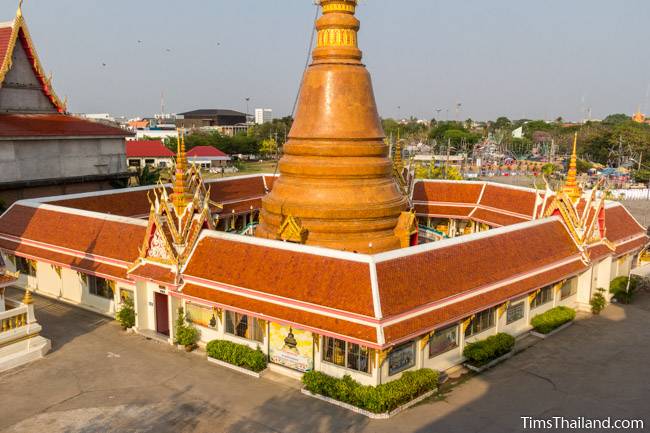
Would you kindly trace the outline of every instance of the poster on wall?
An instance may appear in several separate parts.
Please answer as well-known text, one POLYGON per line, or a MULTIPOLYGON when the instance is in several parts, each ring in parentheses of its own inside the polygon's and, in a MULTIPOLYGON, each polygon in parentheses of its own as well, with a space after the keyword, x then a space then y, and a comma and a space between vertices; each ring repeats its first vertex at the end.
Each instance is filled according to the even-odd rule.
POLYGON ((416 357, 415 343, 409 342, 394 349, 389 356, 389 376, 398 373, 414 366, 415 365, 416 357))
POLYGON ((313 335, 311 332, 294 329, 290 327, 281 325, 274 323, 270 323, 269 353, 271 362, 299 371, 305 372, 313 369, 313 335))

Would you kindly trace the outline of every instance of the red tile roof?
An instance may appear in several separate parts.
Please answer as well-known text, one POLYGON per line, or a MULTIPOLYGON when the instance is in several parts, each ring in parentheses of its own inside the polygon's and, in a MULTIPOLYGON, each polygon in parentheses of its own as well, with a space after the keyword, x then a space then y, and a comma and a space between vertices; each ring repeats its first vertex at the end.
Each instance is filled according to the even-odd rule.
POLYGON ((491 184, 486 184, 486 188, 480 201, 481 205, 506 211, 525 215, 530 219, 532 216, 536 201, 536 193, 532 191, 517 189, 510 187, 491 184))
POLYGON ((648 245, 649 239, 646 235, 644 237, 626 242, 623 243, 616 246, 615 255, 618 257, 622 255, 630 253, 639 251, 648 245))
POLYGON ((144 238, 146 227, 141 225, 132 224, 53 210, 38 208, 16 204, 9 209, 0 219, 0 235, 8 235, 25 240, 34 241, 82 253, 95 255, 130 263, 134 262, 138 255, 138 251, 144 238))
POLYGON ((465 206, 451 206, 428 204, 415 204, 415 210, 417 214, 429 215, 442 216, 450 216, 467 217, 474 209, 473 207, 465 206))
POLYGON ((609 255, 613 254, 613 251, 609 247, 604 244, 596 244, 598 245, 589 246, 587 249, 588 254, 591 261, 597 261, 609 255))
POLYGON ((214 147, 210 146, 197 146, 190 149, 187 153, 187 158, 198 157, 228 157, 225 153, 218 149, 214 147))
POLYGON ((436 248, 386 261, 377 263, 377 276, 383 316, 388 317, 405 312, 422 305, 440 300, 484 286, 497 283, 503 280, 552 264, 580 254, 563 224, 558 219, 550 219, 541 223, 515 230, 504 230, 500 233, 461 242, 450 242, 449 246, 436 248))
POLYGON ((126 142, 126 154, 127 158, 142 158, 149 157, 172 158, 176 155, 171 150, 164 146, 161 140, 135 140, 126 142))
POLYGON ((608 240, 615 243, 646 232, 625 208, 625 207, 619 204, 619 205, 610 206, 605 208, 605 223, 606 231, 605 235, 608 240))
POLYGON ((127 269, 122 267, 97 262, 89 259, 81 258, 62 253, 55 252, 42 248, 35 247, 3 239, 0 239, 0 249, 19 256, 34 259, 59 266, 67 267, 85 273, 127 281, 127 269))
POLYGON ((471 216, 471 218, 487 223, 494 226, 505 226, 519 223, 527 221, 526 219, 519 217, 495 211, 478 208, 471 216))
POLYGON ((486 293, 452 304, 395 324, 384 327, 384 334, 387 344, 406 337, 420 335, 442 325, 456 321, 459 321, 472 314, 499 304, 576 274, 584 270, 586 266, 578 260, 551 270, 486 293))
POLYGON ((478 202, 484 183, 451 182, 437 181, 428 181, 424 182, 420 181, 414 185, 413 200, 416 201, 442 202, 476 204, 478 202))
POLYGON ((262 315, 279 322, 300 325, 326 331, 343 336, 349 337, 371 343, 377 343, 376 328, 369 326, 297 309, 285 306, 211 289, 201 286, 186 284, 182 289, 182 294, 188 296, 208 301, 224 307, 233 307, 241 311, 251 313, 255 315, 262 315))
POLYGON ((17 278, 11 275, 7 274, 0 274, 0 287, 5 287, 14 283, 17 281, 17 278))
POLYGON ((244 288, 264 293, 367 316, 374 317, 374 312, 369 265, 365 263, 355 262, 329 257, 210 237, 207 237, 200 241, 183 273, 187 278, 196 277, 206 280, 244 288), (221 255, 221 259, 215 259, 215 255, 221 255))
POLYGON ((174 285, 176 284, 176 274, 168 268, 147 263, 134 269, 128 273, 131 279, 143 279, 155 282, 160 284, 167 285, 167 284, 174 285))
POLYGON ((62 114, 0 114, 0 137, 122 137, 131 136, 131 133, 120 128, 108 126, 101 123, 62 114))
POLYGON ((4 27, 0 27, 0 69, 3 65, 3 63, 7 57, 7 54, 9 50, 9 46, 11 38, 13 32, 13 28, 10 26, 6 26, 4 27))
POLYGON ((114 215, 131 217, 148 216, 151 206, 146 196, 151 190, 133 190, 125 189, 124 192, 117 192, 110 194, 80 197, 80 198, 63 199, 51 202, 49 204, 65 207, 114 215))

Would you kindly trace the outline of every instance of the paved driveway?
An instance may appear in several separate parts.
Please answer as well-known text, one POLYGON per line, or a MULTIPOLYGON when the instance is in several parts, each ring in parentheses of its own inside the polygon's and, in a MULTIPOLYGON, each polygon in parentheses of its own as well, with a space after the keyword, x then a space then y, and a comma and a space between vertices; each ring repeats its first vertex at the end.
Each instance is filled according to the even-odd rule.
POLYGON ((53 350, 45 359, 0 375, 0 430, 8 432, 291 432, 505 432, 522 430, 521 416, 547 416, 644 418, 649 428, 648 410, 650 398, 650 298, 646 294, 633 306, 611 306, 599 317, 582 320, 561 333, 530 348, 485 374, 475 377, 453 389, 442 401, 426 402, 387 421, 374 421, 302 395, 293 381, 277 378, 256 380, 207 363, 197 355, 184 353, 142 337, 123 333, 114 322, 82 310, 36 296, 37 317, 44 327, 44 335, 53 341, 53 350))

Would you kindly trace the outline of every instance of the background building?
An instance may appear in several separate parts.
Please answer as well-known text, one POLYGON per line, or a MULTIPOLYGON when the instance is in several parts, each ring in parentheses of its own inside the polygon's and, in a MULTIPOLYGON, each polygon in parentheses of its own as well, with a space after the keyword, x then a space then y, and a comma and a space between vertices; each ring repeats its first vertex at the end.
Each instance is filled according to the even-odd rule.
POLYGON ((51 79, 45 75, 20 8, 14 21, 0 23, 0 198, 6 206, 21 198, 109 189, 114 181, 128 178, 125 154, 125 138, 131 133, 119 128, 68 115, 65 103, 58 98, 52 88, 51 79))
POLYGON ((219 167, 225 167, 231 158, 223 152, 211 146, 196 146, 186 153, 189 162, 198 166, 204 169, 209 169, 219 167))
POLYGON ((269 122, 273 121, 273 113, 272 109, 268 109, 258 108, 256 109, 255 110, 255 123, 259 125, 269 122))
POLYGON ((127 162, 128 166, 138 168, 147 165, 154 167, 161 168, 171 167, 173 163, 174 153, 169 149, 159 140, 132 140, 127 142, 126 148, 127 156, 127 162))
POLYGON ((236 111, 227 109, 199 109, 178 114, 176 120, 176 126, 182 128, 197 128, 208 127, 231 126, 247 123, 247 114, 236 111))

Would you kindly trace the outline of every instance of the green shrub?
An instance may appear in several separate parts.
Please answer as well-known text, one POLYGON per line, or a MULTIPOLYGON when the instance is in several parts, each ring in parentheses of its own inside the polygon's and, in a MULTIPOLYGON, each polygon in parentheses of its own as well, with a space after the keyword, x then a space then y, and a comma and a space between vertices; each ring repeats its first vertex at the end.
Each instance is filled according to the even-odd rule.
POLYGON ((576 313, 573 309, 564 306, 560 306, 549 310, 544 313, 537 315, 531 320, 531 324, 538 333, 547 334, 566 323, 575 319, 576 313))
POLYGON ((131 328, 135 326, 135 317, 136 315, 133 301, 130 297, 126 297, 123 301, 122 306, 116 315, 116 319, 121 325, 125 329, 131 328))
POLYGON ((208 356, 255 372, 260 372, 266 368, 267 364, 267 356, 261 351, 259 347, 255 350, 247 346, 223 340, 213 340, 207 344, 206 349, 208 356))
POLYGON ((513 349, 515 342, 515 338, 508 334, 504 333, 500 333, 483 340, 467 344, 462 354, 468 359, 471 364, 479 367, 488 363, 508 353, 513 349))
POLYGON ((340 379, 329 376, 321 372, 311 371, 304 374, 302 379, 305 389, 315 394, 319 394, 360 408, 375 413, 382 413, 389 412, 429 391, 437 389, 438 381, 438 373, 428 368, 415 371, 403 373, 400 379, 384 384, 375 387, 361 384, 347 375, 340 379))
POLYGON ((610 293, 613 294, 616 300, 624 304, 628 304, 632 302, 632 299, 637 288, 639 282, 638 278, 634 277, 630 278, 623 276, 621 276, 614 279, 610 284, 610 293), (628 285, 628 280, 629 282, 629 288, 628 285))
POLYGON ((199 331, 193 326, 187 323, 183 308, 178 308, 178 315, 175 326, 175 343, 184 346, 189 349, 191 349, 195 347, 200 335, 199 331))
POLYGON ((603 294, 606 291, 602 288, 598 288, 596 293, 592 297, 590 301, 591 308, 592 314, 597 315, 605 308, 606 304, 606 300, 603 294))

